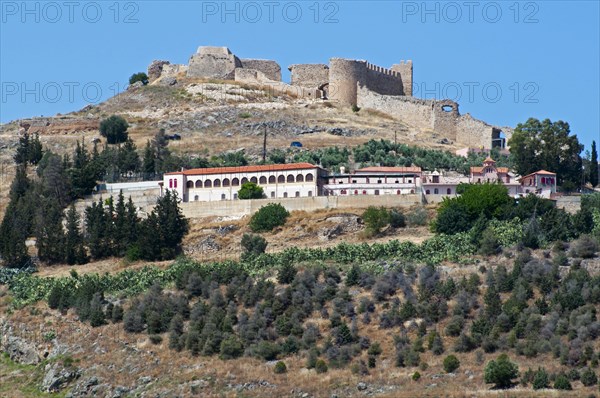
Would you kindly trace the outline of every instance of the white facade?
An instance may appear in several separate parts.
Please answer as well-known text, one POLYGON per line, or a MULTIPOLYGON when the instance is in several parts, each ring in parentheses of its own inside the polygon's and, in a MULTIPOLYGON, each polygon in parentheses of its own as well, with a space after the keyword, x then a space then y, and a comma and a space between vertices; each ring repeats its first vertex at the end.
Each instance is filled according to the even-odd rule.
POLYGON ((164 174, 163 189, 175 190, 184 203, 198 201, 207 202, 225 200, 238 200, 238 192, 243 184, 247 182, 254 182, 262 188, 267 198, 283 198, 319 196, 321 194, 320 183, 323 173, 323 169, 308 163, 298 163, 294 164, 231 167, 196 169, 173 173, 164 174))
POLYGON ((421 169, 417 167, 368 167, 356 171, 352 174, 344 174, 328 176, 327 182, 323 187, 323 191, 324 195, 333 196, 371 195, 391 195, 414 194, 419 192, 419 186, 421 169))

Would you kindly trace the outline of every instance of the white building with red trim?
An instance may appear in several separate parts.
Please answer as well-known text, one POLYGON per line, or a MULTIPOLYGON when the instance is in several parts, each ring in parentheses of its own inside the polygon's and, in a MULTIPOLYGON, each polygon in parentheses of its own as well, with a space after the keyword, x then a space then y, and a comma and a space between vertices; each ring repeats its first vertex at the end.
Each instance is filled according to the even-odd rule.
POLYGON ((521 193, 525 194, 534 193, 540 196, 548 198, 553 194, 557 192, 556 179, 556 174, 545 170, 541 170, 520 178, 521 193))
POLYGON ((162 189, 175 191, 183 202, 201 201, 206 202, 224 200, 235 200, 242 185, 247 182, 253 182, 262 187, 267 198, 309 197, 321 195, 322 180, 326 173, 322 168, 308 163, 294 163, 292 164, 284 164, 249 166, 189 169, 178 172, 166 173, 163 178, 162 189))
POLYGON ((419 192, 420 187, 421 167, 368 167, 357 170, 352 173, 347 174, 342 166, 340 174, 327 176, 325 185, 323 187, 323 194, 327 196, 375 195, 391 195, 414 194, 419 192))

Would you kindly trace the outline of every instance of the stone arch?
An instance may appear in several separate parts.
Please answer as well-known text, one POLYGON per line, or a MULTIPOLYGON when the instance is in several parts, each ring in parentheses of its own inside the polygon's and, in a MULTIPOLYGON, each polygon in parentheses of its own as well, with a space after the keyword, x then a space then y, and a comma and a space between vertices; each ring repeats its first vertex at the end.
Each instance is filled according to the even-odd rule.
POLYGON ((280 183, 285 183, 285 176, 283 175, 279 175, 277 179, 277 182, 280 183))
POLYGON ((258 180, 256 176, 252 177, 251 176, 250 182, 254 183, 255 184, 259 183, 258 182, 258 180))
POLYGON ((239 186, 240 184, 240 182, 238 178, 233 178, 232 181, 231 185, 234 186, 239 186))
POLYGON ((212 181, 210 179, 206 179, 208 180, 205 180, 204 185, 205 188, 211 188, 212 186, 212 181))
POLYGON ((222 186, 225 187, 229 187, 231 183, 229 179, 228 178, 224 178, 223 181, 222 186))
POLYGON ((213 186, 216 187, 221 187, 221 180, 219 179, 215 179, 213 183, 213 186))
POLYGON ((296 182, 304 182, 304 176, 302 174, 298 174, 296 177, 296 182))
POLYGON ((270 184, 275 184, 276 182, 276 177, 272 175, 272 176, 269 177, 268 182, 270 184))
POLYGON ((193 188, 194 186, 194 185, 193 181, 187 181, 186 183, 186 187, 189 188, 193 188))
POLYGON ((242 185, 248 182, 248 178, 244 177, 241 179, 241 183, 242 185))
POLYGON ((195 183, 195 187, 198 188, 202 188, 203 186, 203 184, 201 180, 197 180, 195 183))
POLYGON ((295 181, 295 179, 293 175, 291 174, 290 173, 287 177, 287 183, 294 183, 295 181))
POLYGON ((262 184, 266 184, 267 182, 267 178, 265 176, 261 176, 259 180, 259 183, 262 184))
POLYGON ((447 194, 450 195, 452 194, 452 189, 451 188, 447 188, 447 194))
POLYGON ((310 182, 314 181, 314 177, 312 173, 308 173, 310 174, 307 174, 305 180, 306 182, 310 182))

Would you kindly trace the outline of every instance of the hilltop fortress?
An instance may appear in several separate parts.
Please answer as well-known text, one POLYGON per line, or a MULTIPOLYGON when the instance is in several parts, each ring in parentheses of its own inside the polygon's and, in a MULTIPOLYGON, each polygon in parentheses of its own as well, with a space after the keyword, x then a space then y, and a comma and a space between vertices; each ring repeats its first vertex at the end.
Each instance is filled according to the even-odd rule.
POLYGON ((226 47, 211 47, 201 46, 191 57, 188 65, 174 65, 166 61, 153 61, 148 70, 148 75, 151 82, 168 78, 172 78, 184 73, 189 77, 237 81, 266 87, 274 93, 292 95, 300 98, 325 99, 347 106, 354 106, 380 111, 422 130, 429 130, 459 145, 476 148, 489 148, 496 147, 505 148, 506 142, 512 134, 512 128, 492 126, 467 114, 461 116, 458 103, 448 100, 420 99, 413 97, 413 61, 401 61, 387 69, 362 60, 331 58, 328 64, 295 64, 288 67, 292 78, 289 84, 281 81, 281 66, 273 60, 249 59, 240 59, 226 47))

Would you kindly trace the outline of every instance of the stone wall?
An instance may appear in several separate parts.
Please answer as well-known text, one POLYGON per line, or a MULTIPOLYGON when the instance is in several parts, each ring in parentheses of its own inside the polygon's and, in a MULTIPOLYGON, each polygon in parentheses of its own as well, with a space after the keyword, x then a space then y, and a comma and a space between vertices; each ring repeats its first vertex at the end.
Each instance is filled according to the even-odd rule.
POLYGON ((394 64, 391 69, 392 70, 398 72, 401 76, 403 88, 403 95, 409 96, 413 95, 412 87, 413 77, 413 65, 411 60, 406 60, 408 61, 401 60, 399 64, 394 64))
POLYGON ((276 62, 271 60, 249 59, 241 59, 242 68, 255 70, 261 72, 268 80, 280 82, 281 80, 281 69, 280 65, 276 62))
POLYGON ((197 53, 190 58, 187 74, 189 77, 212 78, 230 80, 234 79, 235 68, 242 67, 241 61, 226 47, 209 47, 203 46, 198 49, 197 53))
POLYGON ((41 135, 48 134, 65 134, 92 131, 99 131, 99 118, 95 117, 38 117, 40 118, 23 119, 20 121, 19 126, 23 132, 27 132, 32 135, 36 133, 41 135))
POLYGON ((320 88, 329 82, 329 66, 322 64, 295 64, 288 67, 288 69, 291 73, 291 85, 312 88, 320 88))
POLYGON ((169 65, 170 63, 169 61, 161 60, 154 60, 148 67, 147 71, 147 75, 150 82, 154 81, 160 77, 163 71, 165 65, 169 65))
POLYGON ((193 218, 214 216, 227 217, 241 217, 247 215, 251 215, 262 207, 270 203, 278 203, 285 207, 288 211, 300 210, 301 211, 313 211, 326 208, 336 209, 353 208, 365 208, 369 206, 382 206, 386 207, 411 206, 421 203, 419 195, 390 195, 370 196, 366 198, 363 196, 350 196, 346 197, 336 196, 325 196, 305 198, 288 198, 228 201, 206 202, 195 202, 181 203, 180 205, 186 217, 193 218))
POLYGON ((365 84, 369 89, 383 95, 404 95, 402 79, 400 73, 367 62, 366 65, 367 70, 366 73, 366 81, 361 83, 365 84))

